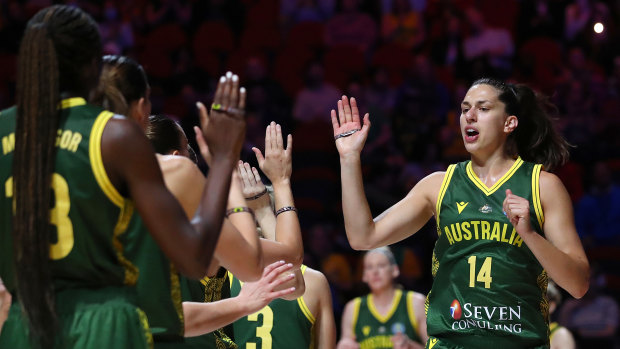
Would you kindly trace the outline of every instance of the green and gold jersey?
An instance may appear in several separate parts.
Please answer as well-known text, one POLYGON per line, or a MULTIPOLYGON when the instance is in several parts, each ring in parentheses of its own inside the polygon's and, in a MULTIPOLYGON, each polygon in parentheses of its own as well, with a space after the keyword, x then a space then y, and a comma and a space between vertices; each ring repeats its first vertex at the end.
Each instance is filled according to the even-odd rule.
MULTIPOLYGON (((308 308, 302 296, 295 300, 289 301, 281 299, 276 299, 259 311, 238 320, 234 323, 234 338, 240 349, 267 349, 312 348, 314 339, 313 330, 315 318, 308 308)), ((230 273, 231 281, 231 297, 237 296, 241 290, 242 283, 230 273)), ((302 275, 306 271, 306 265, 301 265, 302 275)))
POLYGON ((525 162, 519 157, 504 176, 489 189, 475 174, 469 161, 449 166, 440 190, 436 206, 438 237, 433 253, 432 270, 434 281, 431 291, 427 297, 427 329, 431 344, 437 340, 443 344, 436 347, 506 348, 543 347, 548 346, 548 302, 546 298, 547 276, 545 271, 509 221, 502 210, 506 189, 530 201, 530 219, 532 227, 537 233, 542 234, 543 216, 539 191, 540 165, 525 162))
MULTIPOLYGON (((201 302, 213 302, 230 297, 230 285, 228 272, 221 266, 215 276, 211 277, 205 277, 200 280, 192 280, 182 276, 181 280, 182 301, 201 302)), ((208 348, 217 349, 235 349, 238 347, 232 339, 233 330, 232 324, 206 334, 199 336, 185 338, 186 347, 208 349, 208 348)))
MULTIPOLYGON (((52 276, 56 292, 68 289, 131 285, 135 284, 137 277, 137 268, 125 258, 124 251, 127 237, 125 231, 133 213, 133 203, 119 193, 110 182, 103 165, 101 151, 101 139, 103 131, 112 113, 88 104, 81 97, 62 100, 62 115, 57 133, 55 169, 52 178, 52 199, 50 205, 50 253, 52 276)), ((12 242, 13 158, 15 144, 16 108, 12 107, 0 113, 0 138, 3 142, 0 158, 0 276, 10 292, 14 293, 15 288, 13 269, 12 242)))
POLYGON ((554 334, 555 336, 556 331, 565 327, 558 325, 560 324, 556 322, 552 322, 549 326, 549 337, 550 341, 553 340, 554 334))
POLYGON ((146 313, 155 342, 170 341, 178 342, 183 341, 184 331, 184 322, 179 274, 174 266, 153 239, 140 216, 136 214, 131 220, 127 229, 127 233, 130 238, 126 248, 126 254, 128 259, 139 268, 139 275, 136 286, 139 307, 146 313))
POLYGON ((397 289, 392 300, 392 304, 387 314, 383 316, 378 312, 374 304, 372 294, 354 299, 354 308, 352 325, 356 340, 359 343, 360 349, 378 349, 393 348, 394 346, 391 340, 392 336, 398 333, 404 334, 410 339, 416 342, 422 343, 417 331, 418 326, 413 307, 413 297, 414 293, 410 291, 403 293, 401 289, 397 289))

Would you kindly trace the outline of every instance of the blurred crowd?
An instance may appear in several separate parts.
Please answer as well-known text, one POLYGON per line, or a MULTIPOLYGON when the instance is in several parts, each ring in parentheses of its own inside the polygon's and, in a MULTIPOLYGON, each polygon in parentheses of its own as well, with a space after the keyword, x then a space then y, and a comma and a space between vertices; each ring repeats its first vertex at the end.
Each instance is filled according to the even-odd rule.
MULTIPOLYGON (((331 284, 337 317, 347 300, 366 292, 361 282, 361 255, 351 249, 344 234, 340 198, 339 160, 333 141, 329 112, 342 94, 356 97, 362 113, 369 112, 372 126, 363 154, 365 188, 373 214, 377 215, 401 198, 425 175, 467 158, 459 130, 460 102, 473 79, 490 76, 527 84, 548 96, 557 118, 557 126, 572 145, 571 161, 557 171, 568 189, 574 203, 576 223, 594 270, 590 293, 581 301, 567 301, 556 314, 582 343, 594 343, 595 339, 611 340, 618 335, 620 284, 620 138, 615 134, 620 126, 620 1, 572 0, 171 0, 99 1, 71 0, 61 2, 78 6, 93 15, 100 25, 106 53, 128 55, 140 61, 150 78, 153 111, 178 119, 189 132, 197 120, 195 101, 210 100, 218 76, 229 70, 239 74, 247 91, 248 133, 243 159, 254 163, 251 146, 262 148, 264 129, 272 119, 294 136, 293 190, 303 229, 307 265, 325 272, 331 284)), ((0 109, 14 103, 17 47, 27 20, 38 10, 53 3, 49 0, 0 0, 0 109)), ((409 239, 393 247, 401 268, 400 284, 425 294, 431 286, 430 261, 436 235, 433 222, 409 239)))

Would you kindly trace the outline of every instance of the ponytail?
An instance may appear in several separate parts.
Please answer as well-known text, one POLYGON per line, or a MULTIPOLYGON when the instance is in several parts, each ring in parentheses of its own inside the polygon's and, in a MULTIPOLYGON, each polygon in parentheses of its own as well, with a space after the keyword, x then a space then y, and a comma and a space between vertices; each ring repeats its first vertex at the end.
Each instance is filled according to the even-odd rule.
POLYGON ((101 41, 96 23, 86 14, 77 8, 57 5, 39 11, 29 22, 20 46, 18 62, 17 95, 17 117, 15 133, 15 149, 13 167, 15 210, 12 225, 14 259, 17 297, 21 304, 35 346, 46 348, 53 347, 58 322, 55 310, 55 296, 49 258, 51 236, 50 221, 51 183, 55 165, 55 142, 61 115, 59 108, 61 91, 85 96, 96 82, 92 64, 97 63, 101 53, 101 41))
POLYGON ((551 171, 564 164, 570 157, 569 149, 570 145, 559 133, 555 128, 549 112, 556 109, 545 96, 536 93, 526 85, 520 84, 509 84, 490 78, 484 78, 474 82, 472 86, 483 84, 492 86, 499 91, 499 100, 506 104, 506 114, 518 116, 518 126, 508 137, 505 148, 508 155, 513 156, 520 156, 524 161, 543 164, 545 169, 551 171))

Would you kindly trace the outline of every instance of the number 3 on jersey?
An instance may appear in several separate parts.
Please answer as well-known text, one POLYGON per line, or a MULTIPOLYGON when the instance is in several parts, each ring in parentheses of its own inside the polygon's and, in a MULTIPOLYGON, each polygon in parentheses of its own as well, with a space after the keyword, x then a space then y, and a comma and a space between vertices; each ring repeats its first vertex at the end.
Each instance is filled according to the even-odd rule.
MULTIPOLYGON (((262 343, 260 349, 272 349, 272 342, 271 331, 273 327, 273 313, 272 309, 268 305, 259 311, 248 316, 248 321, 258 321, 258 315, 262 313, 262 325, 256 328, 256 336, 261 339, 262 343)), ((257 347, 256 343, 247 342, 246 345, 246 349, 256 349, 257 347)))
MULTIPOLYGON (((74 236, 72 223, 68 216, 70 209, 69 187, 66 180, 60 174, 53 173, 51 186, 53 190, 55 199, 55 206, 51 209, 50 216, 51 223, 57 227, 57 242, 50 245, 50 258, 54 260, 62 259, 68 255, 74 244, 74 236)), ((5 193, 8 198, 13 197, 13 177, 9 177, 5 184, 5 193)))
POLYGON ((470 276, 469 287, 475 287, 475 281, 484 282, 484 287, 488 289, 492 281, 491 273, 492 257, 486 257, 478 273, 477 277, 475 276, 476 266, 476 256, 473 255, 468 258, 468 262, 470 266, 470 276))

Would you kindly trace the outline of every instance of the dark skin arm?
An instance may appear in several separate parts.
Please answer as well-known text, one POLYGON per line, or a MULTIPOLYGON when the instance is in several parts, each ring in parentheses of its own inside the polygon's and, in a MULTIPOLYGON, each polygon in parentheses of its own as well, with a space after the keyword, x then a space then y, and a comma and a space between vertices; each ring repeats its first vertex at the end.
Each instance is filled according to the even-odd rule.
MULTIPOLYGON (((113 185, 123 194, 127 194, 133 199, 136 208, 154 239, 163 251, 183 274, 197 279, 203 277, 211 261, 221 230, 230 184, 230 175, 236 163, 245 134, 245 122, 242 115, 234 115, 212 112, 208 128, 203 127, 202 131, 210 147, 213 166, 206 181, 199 208, 190 224, 182 208, 178 202, 166 188, 152 148, 142 130, 130 120, 121 117, 111 119, 105 127, 102 137, 102 156, 105 169, 113 185)), ((238 107, 238 83, 223 77, 216 91, 214 102, 226 106, 238 107)))

